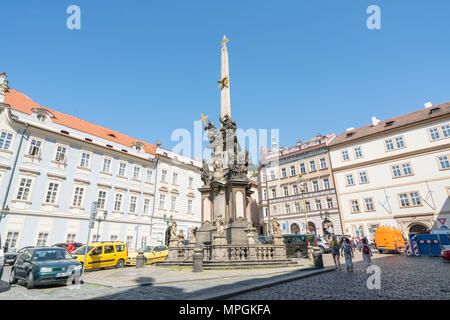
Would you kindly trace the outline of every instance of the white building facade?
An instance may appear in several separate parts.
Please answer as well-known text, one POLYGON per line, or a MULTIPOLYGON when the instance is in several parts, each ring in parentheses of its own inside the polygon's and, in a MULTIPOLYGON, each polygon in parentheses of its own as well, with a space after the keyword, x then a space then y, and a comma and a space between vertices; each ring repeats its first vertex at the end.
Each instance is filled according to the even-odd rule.
MULTIPOLYGON (((87 242, 88 224, 93 201, 98 203, 97 217, 104 218, 106 213, 106 221, 95 222, 90 240, 108 241, 114 240, 127 242, 130 250, 145 244, 164 242, 165 223, 159 205, 161 193, 166 195, 164 209, 184 230, 185 234, 200 224, 199 194, 197 190, 200 183, 200 172, 192 161, 184 158, 179 161, 170 161, 157 147, 103 127, 42 107, 20 92, 3 88, 0 95, 0 208, 5 213, 0 225, 2 240, 8 242, 9 247, 17 249, 26 246, 46 246, 64 242, 87 242), (167 170, 167 183, 160 180, 162 170, 167 170), (171 206, 172 195, 176 195, 176 199, 171 206), (173 181, 175 173, 179 177, 173 181)), ((0 79, 0 84, 5 82, 4 74, 0 79)), ((171 153, 172 159, 177 156, 171 153)))
POLYGON ((358 129, 351 128, 339 136, 329 145, 331 162, 335 179, 345 233, 354 236, 365 236, 373 239, 375 229, 379 226, 392 226, 400 229, 405 237, 412 232, 422 233, 431 228, 450 227, 450 111, 450 102, 439 105, 432 106, 404 115, 383 121, 372 118, 372 124, 358 129))

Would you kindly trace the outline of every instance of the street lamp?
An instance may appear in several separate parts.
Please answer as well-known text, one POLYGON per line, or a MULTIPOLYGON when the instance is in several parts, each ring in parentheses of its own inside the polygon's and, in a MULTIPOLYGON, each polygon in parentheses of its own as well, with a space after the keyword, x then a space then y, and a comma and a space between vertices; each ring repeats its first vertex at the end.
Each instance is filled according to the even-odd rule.
POLYGON ((3 209, 0 215, 0 223, 2 219, 6 217, 6 216, 9 212, 10 210, 7 204, 3 209))
POLYGON ((100 216, 94 220, 98 222, 97 236, 96 234, 97 242, 98 240, 99 234, 99 230, 100 224, 102 221, 106 221, 106 220, 108 213, 106 209, 103 213, 103 218, 100 216))
POLYGON ((308 179, 304 178, 302 174, 300 172, 297 180, 297 184, 298 182, 300 186, 300 192, 302 196, 303 204, 303 210, 305 217, 305 221, 306 233, 308 237, 309 235, 309 229, 307 217, 306 202, 305 196, 306 186, 308 179))
POLYGON ((164 220, 167 224, 168 225, 172 222, 173 218, 173 217, 172 213, 169 218, 165 213, 163 217, 164 220))

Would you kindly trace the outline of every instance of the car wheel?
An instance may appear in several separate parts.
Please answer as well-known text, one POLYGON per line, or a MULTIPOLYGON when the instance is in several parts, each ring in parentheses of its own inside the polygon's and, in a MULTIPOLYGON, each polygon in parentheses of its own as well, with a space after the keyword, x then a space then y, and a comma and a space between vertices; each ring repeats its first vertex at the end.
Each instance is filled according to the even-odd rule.
POLYGON ((16 284, 18 280, 15 276, 15 271, 16 270, 12 269, 10 274, 9 283, 12 284, 16 284))
POLYGON ((27 289, 31 289, 34 288, 34 284, 32 272, 30 271, 27 276, 27 289))
POLYGON ((379 249, 378 248, 379 253, 381 253, 382 255, 383 251, 384 250, 379 249))
POLYGON ((122 259, 120 259, 116 264, 115 268, 117 269, 119 268, 123 268, 124 266, 124 260, 122 259))

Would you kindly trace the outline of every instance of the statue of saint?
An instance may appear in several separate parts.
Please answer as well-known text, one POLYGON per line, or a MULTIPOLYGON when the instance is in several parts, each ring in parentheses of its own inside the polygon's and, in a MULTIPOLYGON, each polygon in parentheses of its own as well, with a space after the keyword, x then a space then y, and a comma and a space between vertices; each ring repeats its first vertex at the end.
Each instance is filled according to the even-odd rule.
POLYGON ((210 181, 209 168, 208 164, 205 159, 203 159, 203 163, 201 171, 201 178, 204 184, 204 185, 208 185, 210 181))
POLYGON ((170 227, 170 238, 168 239, 172 240, 176 240, 177 238, 177 225, 175 221, 173 221, 170 227))
POLYGON ((224 229, 224 224, 225 224, 224 220, 220 214, 216 219, 215 222, 216 228, 216 237, 223 237, 225 236, 224 229))
POLYGON ((282 234, 281 230, 280 225, 276 217, 275 216, 272 220, 272 232, 274 237, 278 237, 282 235, 282 234))
POLYGON ((180 247, 184 247, 184 237, 183 230, 180 230, 179 234, 178 235, 178 246, 180 247))

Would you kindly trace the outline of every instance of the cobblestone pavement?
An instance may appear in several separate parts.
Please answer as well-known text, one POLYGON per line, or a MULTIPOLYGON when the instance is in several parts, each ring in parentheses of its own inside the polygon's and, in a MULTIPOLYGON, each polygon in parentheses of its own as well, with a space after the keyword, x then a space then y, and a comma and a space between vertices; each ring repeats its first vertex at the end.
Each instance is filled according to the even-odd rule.
MULTIPOLYGON (((406 299, 410 300, 419 299, 429 299, 450 300, 450 264, 437 257, 407 257, 403 255, 385 255, 375 254, 372 263, 381 268, 380 289, 368 289, 367 281, 371 274, 366 273, 366 268, 361 261, 354 263, 354 272, 338 271, 325 273, 314 276, 277 285, 233 297, 234 300, 305 300, 316 299, 338 300, 355 299, 361 300, 372 299, 377 300, 406 299)), ((325 265, 333 265, 331 257, 325 256, 325 265)), ((357 257, 361 253, 355 253, 357 257)))

